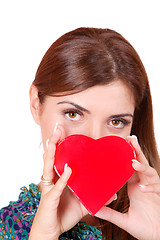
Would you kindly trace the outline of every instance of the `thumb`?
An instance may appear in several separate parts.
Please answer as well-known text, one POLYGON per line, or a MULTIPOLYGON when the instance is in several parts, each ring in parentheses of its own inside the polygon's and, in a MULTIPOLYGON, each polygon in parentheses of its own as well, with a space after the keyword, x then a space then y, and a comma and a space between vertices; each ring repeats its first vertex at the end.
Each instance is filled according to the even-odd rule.
POLYGON ((95 216, 104 220, 106 220, 116 225, 124 230, 126 230, 127 222, 127 214, 125 213, 121 213, 108 207, 103 206, 96 214, 95 216))

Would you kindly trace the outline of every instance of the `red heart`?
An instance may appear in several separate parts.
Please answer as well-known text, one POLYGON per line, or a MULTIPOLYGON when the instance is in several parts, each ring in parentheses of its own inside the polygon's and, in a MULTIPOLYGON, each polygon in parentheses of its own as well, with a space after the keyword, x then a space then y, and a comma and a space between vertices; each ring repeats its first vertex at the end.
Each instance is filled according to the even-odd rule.
POLYGON ((134 171, 131 160, 136 158, 135 153, 133 147, 124 139, 120 137, 114 136, 109 136, 105 137, 95 140, 89 137, 82 135, 70 135, 61 141, 57 146, 55 157, 55 163, 54 167, 58 175, 61 176, 64 170, 64 166, 67 162, 69 166, 72 170, 72 174, 69 180, 67 185, 71 191, 72 191, 85 207, 92 215, 95 215, 108 200, 125 184, 132 175, 134 171))

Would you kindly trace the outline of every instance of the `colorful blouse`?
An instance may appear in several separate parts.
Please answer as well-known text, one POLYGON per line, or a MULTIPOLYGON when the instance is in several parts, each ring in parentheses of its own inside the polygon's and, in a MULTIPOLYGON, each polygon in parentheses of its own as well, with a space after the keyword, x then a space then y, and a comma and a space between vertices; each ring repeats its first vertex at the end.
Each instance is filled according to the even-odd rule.
MULTIPOLYGON (((0 239, 4 239, 27 240, 29 237, 30 230, 38 207, 41 195, 41 191, 38 191, 38 186, 34 184, 30 184, 29 187, 29 191, 26 187, 22 187, 21 190, 18 201, 14 202, 10 202, 10 204, 6 207, 2 208, 0 211, 0 239)), ((62 234, 59 238, 61 240, 65 240, 70 239, 74 240, 85 239, 93 240, 96 239, 102 239, 102 235, 100 230, 99 230, 95 227, 90 226, 83 222, 80 222, 70 230, 69 231, 62 234)))

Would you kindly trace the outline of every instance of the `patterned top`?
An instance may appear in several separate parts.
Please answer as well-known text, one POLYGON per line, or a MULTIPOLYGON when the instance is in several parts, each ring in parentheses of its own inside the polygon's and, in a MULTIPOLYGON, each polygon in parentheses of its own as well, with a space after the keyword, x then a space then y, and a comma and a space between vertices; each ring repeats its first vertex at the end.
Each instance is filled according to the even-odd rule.
MULTIPOLYGON (((9 206, 5 207, 0 210, 0 239, 6 239, 27 240, 29 237, 30 230, 38 207, 41 195, 41 191, 38 191, 38 186, 34 184, 30 184, 29 187, 29 191, 26 187, 22 187, 21 190, 18 201, 14 202, 10 202, 9 206)), ((95 227, 90 226, 83 222, 80 222, 70 230, 69 231, 62 234, 59 238, 61 240, 73 239, 71 240, 87 239, 91 240, 98 239, 102 239, 102 234, 100 230, 99 230, 95 227)))

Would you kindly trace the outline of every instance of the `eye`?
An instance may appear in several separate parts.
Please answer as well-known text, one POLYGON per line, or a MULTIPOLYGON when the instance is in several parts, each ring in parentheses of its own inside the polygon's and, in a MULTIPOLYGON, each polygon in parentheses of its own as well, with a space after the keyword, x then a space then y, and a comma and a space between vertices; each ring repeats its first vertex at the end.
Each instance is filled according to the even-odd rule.
POLYGON ((121 121, 119 120, 113 120, 112 119, 111 124, 116 127, 120 125, 121 123, 121 121))
POLYGON ((65 114, 67 117, 69 119, 73 121, 77 121, 81 119, 82 114, 77 112, 78 111, 67 111, 69 112, 65 112, 65 114))
POLYGON ((113 119, 115 120, 111 120, 109 123, 109 125, 115 128, 120 129, 121 129, 128 125, 130 122, 124 119, 113 119))

